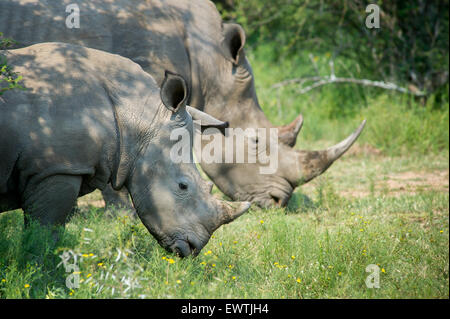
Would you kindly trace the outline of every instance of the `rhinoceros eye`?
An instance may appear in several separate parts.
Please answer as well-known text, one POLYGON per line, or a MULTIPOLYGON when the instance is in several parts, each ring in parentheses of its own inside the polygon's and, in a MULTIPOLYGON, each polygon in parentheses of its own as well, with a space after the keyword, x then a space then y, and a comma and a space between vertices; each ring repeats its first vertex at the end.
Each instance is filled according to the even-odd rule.
POLYGON ((178 185, 181 190, 186 190, 188 189, 188 185, 186 183, 180 182, 178 185))

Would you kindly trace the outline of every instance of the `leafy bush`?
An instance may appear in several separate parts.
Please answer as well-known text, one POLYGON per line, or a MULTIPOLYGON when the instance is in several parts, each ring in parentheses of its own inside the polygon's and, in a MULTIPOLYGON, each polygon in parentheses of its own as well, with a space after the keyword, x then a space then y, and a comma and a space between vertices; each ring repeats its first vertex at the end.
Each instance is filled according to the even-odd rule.
MULTIPOLYGON (((6 57, 0 55, 0 95, 1 95, 8 90, 17 89, 24 89, 19 83, 23 78, 15 72, 13 72, 11 67, 7 63, 6 57)), ((0 50, 6 49, 10 46, 15 43, 14 40, 8 38, 4 38, 2 33, 0 31, 0 50)))
POLYGON ((330 55, 337 62, 341 59, 353 60, 351 69, 360 71, 365 78, 404 83, 424 91, 433 92, 448 83, 448 73, 449 1, 364 1, 346 0, 342 1, 296 0, 215 0, 225 20, 232 20, 242 24, 247 33, 249 45, 257 46, 267 42, 272 44, 273 55, 277 60, 296 56, 305 52, 309 52, 316 56, 330 55), (365 26, 367 4, 378 3, 380 10, 380 29, 370 29, 365 26))

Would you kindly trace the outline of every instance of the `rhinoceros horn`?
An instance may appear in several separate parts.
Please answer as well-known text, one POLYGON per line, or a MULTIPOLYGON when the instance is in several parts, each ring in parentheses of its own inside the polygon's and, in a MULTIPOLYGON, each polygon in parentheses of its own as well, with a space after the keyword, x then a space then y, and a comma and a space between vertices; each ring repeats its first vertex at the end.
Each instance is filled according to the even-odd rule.
POLYGON ((356 131, 355 131, 343 141, 325 150, 313 151, 299 150, 295 150, 296 154, 295 162, 296 166, 295 172, 288 179, 292 185, 298 186, 311 180, 324 172, 331 164, 345 153, 352 145, 360 135, 365 125, 366 121, 365 119, 360 125, 356 131))
POLYGON ((291 147, 295 147, 297 137, 302 127, 303 123, 303 116, 300 114, 293 122, 284 126, 279 127, 279 141, 291 147))
POLYGON ((219 210, 219 216, 217 228, 224 224, 230 223, 231 222, 243 214, 250 208, 251 204, 250 202, 236 202, 220 201, 219 210))

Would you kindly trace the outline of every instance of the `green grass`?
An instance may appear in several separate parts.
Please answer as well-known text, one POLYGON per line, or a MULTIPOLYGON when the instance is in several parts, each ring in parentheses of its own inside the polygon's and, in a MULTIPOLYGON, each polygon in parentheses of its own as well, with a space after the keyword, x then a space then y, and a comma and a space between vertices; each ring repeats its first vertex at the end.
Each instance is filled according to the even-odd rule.
MULTIPOLYGON (((19 210, 0 215, 0 296, 8 298, 34 297, 39 298, 107 298, 111 297, 194 298, 399 298, 448 298, 449 281, 448 277, 449 245, 448 224, 448 183, 446 191, 416 189, 414 193, 395 193, 382 187, 387 175, 408 172, 448 172, 448 156, 388 157, 355 155, 335 164, 328 173, 297 190, 287 209, 253 210, 236 221, 219 229, 199 257, 182 260, 164 251, 138 221, 125 217, 107 218, 102 209, 82 205, 82 211, 70 221, 58 247, 49 247, 49 235, 36 226, 23 233, 23 216, 19 210), (78 289, 70 290, 64 285, 67 277, 59 257, 66 250, 78 254, 80 277, 83 281, 78 289), (370 264, 379 264, 382 270, 379 289, 369 289, 365 286, 366 268, 370 264), (342 196, 341 191, 355 190, 368 192, 361 198, 342 196), (125 291, 126 287, 119 282, 124 277, 140 285, 134 289, 125 291), (125 261, 123 254, 118 260, 119 250, 128 253, 125 261), (41 252, 35 257, 29 253, 37 250, 41 252)), ((91 200, 99 200, 97 192, 86 196, 91 200)))
MULTIPOLYGON (((327 173, 296 190, 287 208, 262 210, 254 208, 234 222, 219 229, 197 258, 180 259, 161 248, 140 222, 123 216, 108 219, 102 208, 82 206, 80 213, 71 219, 57 246, 51 245, 50 234, 36 225, 24 232, 22 211, 0 214, 0 298, 109 298, 113 297, 180 298, 449 298, 449 204, 448 175, 448 102, 438 107, 422 104, 402 95, 346 85, 325 87, 304 95, 297 95, 294 89, 287 87, 278 92, 269 86, 281 80, 305 75, 306 60, 271 62, 263 46, 260 51, 250 52, 250 59, 255 72, 257 91, 263 109, 274 124, 278 125, 290 122, 301 110, 306 120, 296 147, 309 148, 325 147, 345 137, 365 118, 369 121, 355 148, 370 145, 369 152, 362 151, 346 156, 334 164, 327 173), (66 279, 73 271, 66 273, 59 256, 64 252, 72 252, 78 256, 80 287, 72 290, 66 287, 66 279), (381 268, 379 289, 370 289, 365 286, 366 266, 376 264, 381 268), (438 181, 425 179, 426 175, 442 177, 438 181), (406 178, 402 174, 415 173, 406 178)), ((341 76, 346 76, 344 65, 335 67, 341 76)), ((87 196, 88 201, 100 199, 97 192, 87 196)))
MULTIPOLYGON (((314 185, 298 189, 287 208, 263 210, 254 209, 234 222, 219 229, 197 258, 180 259, 162 249, 139 221, 123 216, 108 219, 101 208, 82 206, 81 212, 69 221, 58 247, 48 247, 49 235, 36 226, 23 234, 23 216, 19 210, 0 215, 0 296, 4 298, 108 298, 112 297, 183 298, 449 298, 449 201, 448 191, 424 190, 394 196, 370 185, 382 183, 382 178, 374 177, 374 171, 383 175, 386 170, 395 174, 420 167, 432 171, 445 167, 449 157, 427 157, 420 163, 403 159, 371 157, 365 160, 365 172, 359 171, 351 178, 347 174, 362 158, 354 155, 330 172, 314 181, 314 185), (64 251, 77 253, 81 283, 79 288, 71 290, 66 287, 65 280, 70 273, 66 273, 59 257, 64 251), (380 272, 380 289, 370 289, 365 286, 366 268, 369 264, 377 264, 384 272, 380 272), (359 198, 340 195, 340 190, 350 188, 351 179, 361 188, 368 191, 370 195, 359 198), (128 290, 122 279, 136 285, 128 290), (30 251, 41 251, 37 256, 30 256, 30 251)), ((93 199, 98 198, 99 193, 89 195, 93 199)))

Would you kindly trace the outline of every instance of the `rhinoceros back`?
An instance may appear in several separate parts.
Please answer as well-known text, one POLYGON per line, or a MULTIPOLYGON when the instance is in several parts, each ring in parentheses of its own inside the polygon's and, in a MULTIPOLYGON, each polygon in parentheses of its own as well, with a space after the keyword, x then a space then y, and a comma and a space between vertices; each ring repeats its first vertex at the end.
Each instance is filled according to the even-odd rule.
MULTIPOLYGON (((80 3, 82 9, 80 19, 84 23, 83 28, 69 28, 66 23, 67 18, 71 12, 66 12, 66 7, 74 2, 70 0, 60 0, 56 1, 48 0, 2 0, 0 3, 0 30, 4 35, 17 41, 16 48, 43 42, 64 42, 82 45, 99 49, 111 52, 112 46, 112 38, 109 20, 109 16, 100 14, 93 16, 91 12, 80 3)), ((98 8, 98 12, 101 12, 102 1, 95 1, 98 8)))
POLYGON ((62 43, 43 43, 20 49, 0 52, 17 73, 23 76, 22 84, 27 90, 11 90, 2 95, 0 102, 0 155, 0 193, 8 193, 14 188, 22 189, 29 179, 37 176, 55 174, 96 175, 100 181, 106 183, 109 177, 107 170, 113 165, 109 162, 115 155, 117 140, 117 122, 113 106, 121 107, 123 116, 120 120, 129 124, 140 115, 155 113, 161 106, 159 102, 159 90, 155 81, 136 64, 126 58, 100 51, 62 43), (20 172, 16 180, 11 180, 14 169, 20 172))
MULTIPOLYGON (((163 81, 165 69, 171 70, 183 76, 189 83, 191 74, 189 59, 196 57, 194 52, 191 58, 186 47, 186 40, 187 36, 185 28, 192 20, 191 1, 135 1, 131 0, 103 1, 91 0, 78 2, 79 10, 79 27, 67 28, 66 21, 71 13, 66 11, 67 6, 74 2, 70 0, 52 1, 48 0, 1 0, 0 5, 0 32, 18 42, 14 47, 16 48, 43 42, 61 42, 77 44, 121 55, 129 58, 143 67, 145 71, 152 75, 159 84, 163 81)), ((192 1, 195 3, 204 1, 192 1)))

